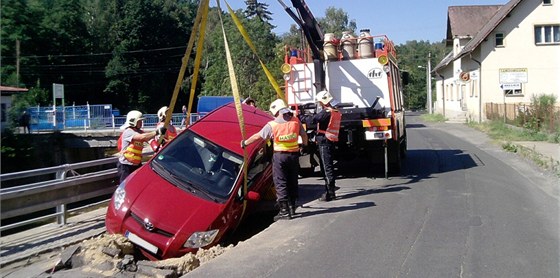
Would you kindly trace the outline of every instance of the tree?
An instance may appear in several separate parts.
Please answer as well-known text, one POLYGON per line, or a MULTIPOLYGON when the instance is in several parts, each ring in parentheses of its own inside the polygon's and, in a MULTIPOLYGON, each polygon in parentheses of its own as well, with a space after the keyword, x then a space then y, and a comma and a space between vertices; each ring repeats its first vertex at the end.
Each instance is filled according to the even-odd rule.
POLYGON ((338 9, 334 7, 328 7, 325 12, 325 18, 319 18, 318 21, 324 33, 334 33, 336 37, 340 38, 343 31, 349 31, 354 34, 356 30, 356 20, 349 20, 348 15, 342 8, 338 9))
MULTIPOLYGON (((431 53, 431 64, 435 65, 442 60, 446 53, 445 42, 431 43, 428 41, 419 41, 413 40, 400 45, 396 46, 397 55, 399 62, 399 68, 403 71, 409 72, 410 76, 410 83, 404 87, 404 104, 407 109, 422 109, 426 107, 427 95, 426 85, 427 85, 426 79, 427 75, 426 70, 427 65, 428 53, 431 53)), ((432 82, 432 86, 434 86, 436 82, 432 82)), ((434 91, 432 87, 432 93, 434 91)))
MULTIPOLYGON (((203 81, 201 95, 232 95, 225 54, 225 48, 218 13, 222 13, 222 16, 233 61, 239 89, 243 97, 250 96, 257 101, 257 105, 264 108, 275 93, 267 79, 256 56, 249 47, 232 21, 230 16, 217 9, 212 9, 208 17, 207 38, 205 45, 204 62, 205 66, 202 71, 203 81)), ((269 68, 278 78, 282 76, 279 71, 280 63, 274 63, 278 58, 276 54, 276 48, 279 40, 272 31, 273 26, 257 17, 243 18, 243 11, 239 10, 235 13, 240 19, 244 27, 248 32, 253 44, 257 47, 258 55, 269 68)))
POLYGON ((259 1, 257 0, 245 0, 246 8, 244 13, 247 18, 253 18, 253 17, 257 18, 262 21, 267 22, 268 22, 272 19, 271 14, 272 14, 268 9, 269 4, 257 2, 259 1))
MULTIPOLYGON (((334 33, 337 38, 341 38, 343 31, 349 31, 354 34, 356 29, 356 24, 355 20, 350 20, 347 13, 343 9, 339 9, 332 7, 328 7, 325 11, 325 18, 316 18, 321 28, 323 33, 334 33)), ((307 43, 302 33, 297 24, 292 24, 288 33, 283 34, 281 38, 284 44, 292 47, 296 47, 300 49, 304 49, 307 43)))
POLYGON ((182 25, 178 20, 186 19, 193 23, 191 10, 196 10, 193 2, 154 1, 148 0, 130 0, 118 3, 116 21, 112 24, 110 35, 117 43, 113 51, 113 55, 106 68, 106 77, 110 80, 104 92, 108 96, 112 96, 113 103, 122 108, 129 109, 133 108, 143 111, 153 110, 164 105, 168 105, 171 98, 181 64, 181 57, 183 56, 191 26, 182 25))
POLYGON ((15 0, 13 1, 5 1, 0 5, 1 11, 0 24, 3 28, 0 28, 0 39, 1 37, 0 51, 2 55, 0 55, 0 75, 2 84, 17 87, 24 87, 17 73, 16 67, 19 59, 19 64, 24 64, 26 60, 21 58, 20 54, 16 52, 16 43, 21 47, 27 48, 34 34, 34 29, 31 28, 34 16, 31 10, 27 8, 26 0, 15 0))

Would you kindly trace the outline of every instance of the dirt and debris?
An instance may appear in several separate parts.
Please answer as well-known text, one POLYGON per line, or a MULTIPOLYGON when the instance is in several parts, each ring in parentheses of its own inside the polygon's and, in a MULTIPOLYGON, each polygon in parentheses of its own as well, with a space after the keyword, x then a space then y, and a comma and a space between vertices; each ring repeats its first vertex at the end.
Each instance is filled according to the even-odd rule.
MULTIPOLYGON (((195 254, 189 253, 179 258, 174 258, 158 261, 149 261, 144 258, 138 259, 137 252, 134 246, 128 239, 121 235, 115 234, 101 234, 103 235, 84 241, 77 247, 72 247, 71 258, 69 259, 65 258, 66 263, 61 263, 56 271, 61 272, 70 270, 74 271, 79 270, 83 275, 113 277, 117 276, 122 277, 177 277, 185 274, 216 257, 233 248, 233 244, 226 246, 215 246, 208 249, 201 249, 195 254)), ((61 258, 65 254, 69 253, 63 251, 61 258)))

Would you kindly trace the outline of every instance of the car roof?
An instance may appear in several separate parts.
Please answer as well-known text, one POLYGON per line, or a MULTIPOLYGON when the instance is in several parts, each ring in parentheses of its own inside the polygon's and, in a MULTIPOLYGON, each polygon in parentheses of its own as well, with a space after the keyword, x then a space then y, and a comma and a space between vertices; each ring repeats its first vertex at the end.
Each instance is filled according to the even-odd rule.
MULTIPOLYGON (((233 101, 214 110, 197 121, 189 127, 190 130, 207 139, 237 154, 242 155, 242 150, 240 147, 241 136, 240 127, 235 106, 233 101)), ((265 126, 267 122, 273 120, 272 116, 261 110, 252 106, 241 104, 242 108, 245 128, 245 139, 258 132, 265 126)))

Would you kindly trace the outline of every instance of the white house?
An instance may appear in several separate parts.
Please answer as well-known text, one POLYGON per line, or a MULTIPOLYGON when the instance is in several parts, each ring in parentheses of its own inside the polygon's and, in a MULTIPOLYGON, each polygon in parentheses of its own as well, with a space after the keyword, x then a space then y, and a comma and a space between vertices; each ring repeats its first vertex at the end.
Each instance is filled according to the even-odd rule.
POLYGON ((20 88, 4 86, 0 86, 0 132, 7 128, 9 124, 8 117, 8 111, 12 104, 13 95, 23 93, 29 90, 25 88, 20 88))
POLYGON ((436 80, 436 99, 434 103, 435 112, 443 114, 450 119, 477 121, 485 121, 485 103, 530 104, 533 96, 545 94, 557 96, 557 106, 560 101, 560 0, 512 0, 505 5, 479 6, 453 6, 448 8, 447 42, 454 48, 433 70, 432 75, 436 80))

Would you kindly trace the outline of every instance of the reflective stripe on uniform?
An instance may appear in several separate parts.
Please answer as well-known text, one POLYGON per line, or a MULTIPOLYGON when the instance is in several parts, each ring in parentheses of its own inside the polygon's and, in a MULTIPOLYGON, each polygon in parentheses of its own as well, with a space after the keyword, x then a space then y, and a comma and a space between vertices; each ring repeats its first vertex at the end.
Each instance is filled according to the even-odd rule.
POLYGON ((325 137, 331 141, 336 142, 338 141, 339 132, 341 123, 341 113, 337 110, 328 108, 327 111, 331 113, 329 123, 326 130, 323 130, 319 129, 319 125, 317 125, 317 132, 323 134, 325 134, 325 137))
POLYGON ((269 122, 272 128, 272 132, 274 140, 274 151, 289 152, 299 152, 298 136, 300 128, 298 119, 292 116, 292 119, 285 123, 278 123, 274 121, 269 122))

